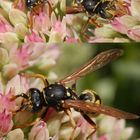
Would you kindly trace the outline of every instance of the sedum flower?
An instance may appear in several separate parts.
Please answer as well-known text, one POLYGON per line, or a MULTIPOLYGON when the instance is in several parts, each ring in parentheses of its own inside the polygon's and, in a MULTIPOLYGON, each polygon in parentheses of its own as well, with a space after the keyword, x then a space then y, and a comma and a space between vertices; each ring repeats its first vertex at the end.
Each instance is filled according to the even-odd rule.
POLYGON ((127 1, 129 4, 128 8, 129 8, 130 15, 126 15, 119 17, 117 17, 113 20, 112 20, 108 26, 106 25, 103 26, 103 27, 95 29, 95 31, 90 31, 96 36, 89 38, 89 42, 92 43, 97 42, 101 42, 105 40, 103 39, 108 39, 110 43, 111 42, 121 42, 140 41, 140 35, 139 30, 140 24, 139 15, 138 17, 139 10, 138 5, 140 5, 140 2, 136 0, 130 0, 132 1, 127 1), (105 31, 109 31, 105 34, 104 36, 105 31))
MULTIPOLYGON (((49 68, 55 65, 57 59, 59 55, 59 49, 58 45, 54 44, 50 45, 45 43, 26 43, 19 46, 18 44, 14 44, 10 46, 4 45, 6 44, 1 44, 0 49, 1 61, 0 66, 0 117, 1 121, 0 126, 0 138, 10 137, 8 138, 10 139, 14 139, 19 133, 19 131, 10 131, 14 128, 12 127, 18 124, 23 124, 27 122, 31 117, 33 117, 31 113, 29 112, 25 112, 15 113, 15 109, 16 111, 22 103, 22 98, 20 99, 15 100, 11 100, 14 96, 22 93, 26 93, 29 88, 32 87, 41 87, 40 89, 44 88, 43 87, 40 83, 42 82, 37 80, 38 81, 32 82, 33 83, 28 82, 27 78, 19 75, 17 74, 21 72, 30 68, 33 68, 29 71, 33 73, 34 67, 38 68, 38 70, 42 71, 46 71, 47 74, 48 72, 48 78, 56 78, 54 73, 52 71, 49 75, 49 68)), ((19 138, 23 139, 24 135, 19 138)))
POLYGON ((25 44, 24 44, 20 47, 16 44, 9 46, 1 45, 0 49, 0 53, 3 61, 1 61, 0 66, 2 74, 2 75, 8 79, 12 78, 13 77, 20 72, 36 65, 39 69, 47 69, 47 68, 52 66, 55 65, 55 60, 58 58, 59 54, 59 49, 58 45, 48 45, 44 43, 35 43, 37 44, 31 43, 27 43, 25 44))
POLYGON ((4 112, 0 112, 0 138, 7 134, 12 128, 13 126, 12 115, 13 114, 5 110, 2 111, 4 112))
POLYGON ((7 134, 7 139, 10 140, 16 140, 14 139, 18 138, 18 140, 24 140, 24 134, 22 130, 20 129, 15 129, 11 131, 7 134))
POLYGON ((97 22, 101 23, 103 25, 101 27, 91 28, 89 27, 85 35, 80 33, 83 26, 85 20, 88 20, 85 18, 80 18, 82 17, 80 16, 84 14, 75 15, 67 15, 67 29, 70 37, 75 37, 73 30, 78 34, 79 33, 80 35, 79 38, 81 40, 83 39, 90 43, 111 42, 121 42, 140 41, 140 31, 139 33, 140 23, 139 9, 140 1, 138 0, 124 0, 125 4, 126 3, 125 7, 128 11, 129 12, 123 15, 119 15, 113 19, 106 22, 106 20, 103 20, 100 18, 97 19, 97 22))
MULTIPOLYGON (((6 135, 9 139, 13 139, 17 137, 15 136, 21 135, 20 138, 21 140, 24 138, 31 140, 35 140, 39 139, 44 140, 49 140, 51 137, 53 140, 57 140, 62 139, 67 140, 71 135, 74 129, 72 127, 68 116, 63 112, 57 112, 52 108, 50 108, 46 115, 44 119, 36 122, 31 128, 31 130, 27 129, 25 133, 20 129, 15 129, 11 131, 12 126, 18 126, 17 122, 21 124, 26 124, 29 120, 29 119, 37 117, 37 116, 33 114, 28 114, 31 112, 20 112, 13 116, 11 111, 15 109, 13 108, 19 108, 22 100, 17 99, 16 102, 16 106, 14 101, 9 100, 12 95, 17 95, 22 93, 26 93, 28 89, 32 87, 36 87, 40 89, 41 90, 43 89, 41 81, 36 80, 32 81, 32 80, 22 76, 17 75, 10 80, 8 82, 6 86, 1 83, 0 85, 2 93, 0 100, 1 105, 2 109, 5 108, 5 111, 0 111, 0 118, 4 118, 7 123, 7 125, 4 124, 6 123, 1 123, 0 126, 3 124, 6 128, 3 130, 0 129, 0 133, 2 134, 2 137, 6 135), (13 89, 14 87, 14 90, 10 90, 8 89, 13 89), (13 121, 14 119, 14 123, 13 125, 13 121), (5 94, 4 92, 5 89, 5 94), (4 115, 5 117, 2 116, 4 115)), ((123 119, 119 120, 115 118, 102 115, 96 118, 92 118, 92 115, 91 117, 94 122, 96 122, 97 126, 97 132, 92 135, 91 139, 94 140, 100 140, 104 139, 109 140, 116 138, 116 140, 120 140, 124 139, 125 140, 129 139, 132 134, 134 128, 130 127, 125 127, 125 122, 123 119)), ((93 127, 83 118, 79 112, 72 110, 72 116, 76 123, 76 128, 74 132, 74 139, 79 140, 86 140, 86 138, 90 133, 94 131, 93 127)))
POLYGON ((29 140, 49 140, 49 133, 45 122, 41 121, 40 121, 36 123, 32 128, 29 134, 29 140))
POLYGON ((97 139, 98 136, 99 138, 100 139, 112 140, 110 139, 118 140, 126 140, 130 139, 130 138, 132 135, 134 129, 131 127, 125 127, 125 120, 123 119, 118 119, 108 116, 100 116, 99 119, 100 120, 98 126, 99 124, 99 128, 96 134, 97 135, 93 135, 93 140, 95 140, 97 139))
POLYGON ((8 86, 5 87, 2 83, 2 79, 0 79, 0 86, 1 84, 0 89, 0 138, 4 137, 12 128, 13 126, 13 121, 12 116, 13 118, 13 113, 16 109, 17 106, 16 105, 15 101, 11 101, 10 99, 15 95, 15 90, 11 88, 8 88, 8 86))
POLYGON ((52 43, 59 42, 63 42, 65 37, 65 17, 62 10, 64 10, 64 5, 65 1, 60 1, 50 2, 53 10, 50 15, 49 8, 49 7, 47 3, 44 5, 44 9, 37 14, 33 14, 32 21, 34 23, 29 23, 29 18, 30 20, 31 16, 30 10, 27 10, 27 9, 23 3, 23 0, 19 0, 15 8, 13 2, 9 0, 5 1, 1 0, 0 3, 1 10, 0 17, 0 42, 7 44, 7 45, 16 43, 27 42, 48 42, 52 43), (61 26, 60 28, 54 29, 55 24, 58 24, 58 21, 61 26), (53 40, 52 37, 52 33, 53 35, 53 40), (29 26, 31 25, 32 27, 29 26))

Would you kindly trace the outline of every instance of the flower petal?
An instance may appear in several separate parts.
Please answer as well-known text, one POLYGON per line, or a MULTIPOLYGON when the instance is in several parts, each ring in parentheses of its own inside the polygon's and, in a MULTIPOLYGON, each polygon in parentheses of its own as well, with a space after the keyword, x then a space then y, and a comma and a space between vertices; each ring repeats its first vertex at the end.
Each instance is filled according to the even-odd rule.
POLYGON ((13 63, 14 64, 11 63, 6 65, 3 67, 3 76, 8 79, 10 79, 16 75, 19 71, 18 66, 17 65, 13 63))
POLYGON ((12 32, 7 32, 5 33, 0 33, 0 43, 2 43, 6 46, 11 46, 11 44, 15 44, 15 43, 19 42, 19 40, 17 34, 12 32))
POLYGON ((8 140, 16 140, 18 137, 18 140, 24 140, 24 134, 22 130, 20 129, 15 129, 11 131, 10 131, 7 136, 8 140))
POLYGON ((23 12, 17 9, 12 8, 9 13, 9 18, 11 22, 14 26, 17 24, 21 23, 25 25, 26 27, 27 25, 27 15, 23 12))
POLYGON ((131 14, 134 16, 136 16, 140 18, 139 12, 140 14, 140 7, 139 9, 140 3, 140 1, 138 0, 131 0, 131 14))
POLYGON ((12 117, 12 113, 8 112, 5 110, 2 111, 4 112, 0 112, 0 137, 4 136, 5 135, 11 130, 13 126, 12 117))
POLYGON ((49 140, 49 134, 48 130, 46 126, 46 123, 42 121, 40 121, 34 125, 29 134, 29 140, 41 140, 39 139, 44 140, 49 140))
POLYGON ((0 64, 0 68, 3 68, 1 67, 9 61, 8 53, 6 49, 2 48, 0 48, 0 58, 1 56, 0 64))
POLYGON ((132 39, 136 41, 140 41, 140 26, 136 26, 132 28, 127 31, 127 35, 132 39))
POLYGON ((19 38, 23 40, 25 37, 29 32, 28 28, 22 23, 18 23, 20 24, 16 24, 15 27, 15 31, 17 34, 19 38))

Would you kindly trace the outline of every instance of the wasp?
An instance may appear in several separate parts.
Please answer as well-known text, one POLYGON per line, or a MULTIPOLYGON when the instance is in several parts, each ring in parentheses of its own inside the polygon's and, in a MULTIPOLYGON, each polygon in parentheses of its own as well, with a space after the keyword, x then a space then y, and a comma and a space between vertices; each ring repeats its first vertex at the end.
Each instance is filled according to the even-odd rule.
POLYGON ((126 3, 121 0, 74 0, 74 6, 67 6, 66 9, 66 13, 69 14, 86 13, 88 17, 88 19, 86 23, 83 27, 81 33, 84 33, 87 29, 90 23, 96 27, 98 27, 103 26, 95 21, 100 17, 104 19, 112 20, 113 19, 117 16, 122 15, 128 14, 128 11, 126 7, 126 3))
MULTIPOLYGON (((33 18, 36 14, 37 16, 42 10, 43 12, 44 5, 47 3, 49 7, 49 15, 50 15, 52 11, 52 7, 49 1, 47 0, 21 0, 22 4, 24 5, 26 9, 30 11, 29 20, 29 27, 32 28, 33 24, 33 18)), ((19 4, 20 0, 15 0, 13 5, 15 8, 18 7, 18 2, 19 4)))
MULTIPOLYGON (((94 132, 95 132, 97 127, 96 126, 95 122, 89 117, 89 113, 95 116, 99 114, 103 114, 118 118, 129 119, 136 119, 140 116, 130 113, 111 107, 103 105, 99 96, 93 90, 89 90, 89 89, 83 91, 80 95, 76 94, 76 82, 79 78, 84 76, 88 73, 92 71, 94 71, 102 67, 112 61, 116 59, 123 54, 123 50, 119 49, 112 49, 110 50, 104 51, 98 54, 92 59, 79 69, 78 70, 55 83, 49 84, 48 80, 42 75, 36 74, 30 74, 24 75, 30 77, 41 78, 43 81, 45 86, 41 91, 37 88, 31 88, 25 93, 24 93, 17 95, 13 98, 14 100, 19 97, 22 97, 24 101, 23 102, 20 107, 15 111, 17 112, 26 110, 30 111, 34 113, 41 111, 41 110, 44 106, 46 109, 44 113, 47 113, 47 109, 50 107, 55 109, 57 112, 64 111, 69 117, 72 125, 74 129, 76 127, 76 123, 73 118, 72 115, 71 108, 72 108, 81 113, 81 114, 84 118, 95 130, 94 132), (70 87, 68 87, 65 85, 72 83, 70 87)), ((73 139, 73 135, 72 135, 70 139, 73 139)), ((42 117, 44 116, 43 114, 42 117)))

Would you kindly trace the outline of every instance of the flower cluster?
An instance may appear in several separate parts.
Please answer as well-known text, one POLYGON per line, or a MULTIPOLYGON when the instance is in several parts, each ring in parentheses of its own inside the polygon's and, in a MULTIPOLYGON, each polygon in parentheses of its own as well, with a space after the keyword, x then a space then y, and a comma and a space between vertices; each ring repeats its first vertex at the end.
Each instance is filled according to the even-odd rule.
POLYGON ((101 27, 91 28, 90 29, 90 25, 88 29, 87 28, 88 36, 87 36, 84 37, 83 33, 80 37, 79 35, 80 33, 84 22, 87 21, 87 15, 84 16, 84 18, 83 18, 83 14, 74 14, 68 15, 66 16, 67 22, 67 33, 70 39, 73 38, 74 38, 78 41, 82 41, 83 37, 84 39, 84 40, 90 43, 113 42, 121 42, 140 41, 140 20, 139 11, 140 1, 138 0, 122 0, 126 3, 125 7, 128 11, 128 13, 116 17, 111 20, 108 21, 98 18, 97 21, 98 22, 102 24, 101 27))
POLYGON ((63 42, 66 35, 65 18, 64 14, 65 6, 65 0, 58 1, 51 1, 50 3, 52 6, 52 11, 49 16, 49 7, 46 2, 45 6, 44 4, 44 9, 37 14, 35 14, 31 17, 30 10, 27 9, 23 3, 25 1, 19 0, 15 7, 13 2, 6 0, 0 0, 0 27, 0 42, 5 43, 15 43, 26 42, 24 43, 31 42, 47 42, 52 43, 59 42, 63 42), (32 22, 32 26, 31 28, 28 22, 32 22), (32 17, 32 21, 30 21, 30 17, 31 19, 32 17))
MULTIPOLYGON (((84 119, 80 113, 73 109, 71 109, 73 119, 77 125, 74 129, 71 125, 70 119, 64 111, 60 112, 56 112, 53 108, 48 108, 44 118, 40 121, 39 116, 42 112, 35 114, 28 110, 16 112, 26 102, 23 98, 15 98, 22 93, 27 94, 29 89, 37 87, 41 92, 44 87, 41 80, 37 78, 33 79, 27 76, 22 75, 22 73, 42 73, 46 76, 48 80, 56 80, 57 76, 54 72, 50 70, 56 63, 60 55, 60 45, 57 44, 65 41, 70 42, 80 42, 81 40, 77 33, 77 28, 79 28, 79 21, 83 20, 80 16, 75 18, 73 15, 66 16, 64 15, 65 9, 65 0, 47 0, 49 4, 46 3, 39 13, 32 15, 30 10, 26 6, 23 0, 0 0, 0 76, 0 140, 14 140, 17 138, 21 140, 27 139, 32 140, 57 140, 62 139, 67 140, 71 138, 79 140, 85 140, 89 135, 91 140, 110 140, 116 138, 116 140, 129 139, 134 129, 130 127, 125 127, 125 121, 110 117, 102 116, 95 119, 91 113, 91 118, 97 125, 97 131, 84 119), (32 124, 30 130, 28 124, 32 124), (76 25, 74 29, 72 25, 76 25), (50 11, 50 4, 52 9, 50 11), (29 123, 33 121, 35 123, 29 123), (66 23, 67 25, 67 31, 66 28, 66 23)), ((127 15, 115 18, 110 24, 106 24, 102 27, 94 30, 88 30, 95 35, 88 37, 87 42, 95 42, 99 40, 107 40, 111 36, 106 36, 98 38, 99 30, 104 31, 105 26, 111 26, 110 30, 119 34, 126 34, 130 39, 136 40, 135 37, 139 38, 138 33, 138 26, 127 26, 128 18, 130 18, 129 22, 133 19, 130 25, 137 25, 138 21, 137 7, 134 6, 135 1, 133 0, 129 8, 131 12, 131 15, 127 15)), ((26 105, 30 106, 30 102, 26 105)), ((116 40, 111 38, 111 41, 116 40)), ((123 42, 124 38, 122 38, 123 42)))
MULTIPOLYGON (((11 133, 7 135, 9 135, 12 133, 11 129, 12 129, 14 125, 13 120, 15 117, 18 121, 21 117, 19 116, 14 116, 16 115, 15 110, 19 109, 18 108, 18 105, 21 104, 21 100, 11 100, 14 96, 22 93, 26 93, 29 88, 34 83, 30 84, 29 85, 27 79, 18 75, 19 73, 24 71, 28 69, 34 69, 34 67, 41 71, 47 71, 48 77, 49 79, 53 79, 56 78, 56 74, 52 72, 48 73, 48 69, 54 65, 55 65, 57 59, 59 55, 59 49, 58 45, 50 45, 43 43, 27 43, 19 46, 16 44, 9 46, 2 44, 0 47, 1 62, 0 65, 0 117, 0 136, 1 138, 7 134, 8 132, 11 133)), ((24 133, 22 131, 16 130, 17 133, 21 132, 24 133)), ((34 70, 30 70, 31 73, 34 70)), ((39 87, 39 83, 37 86, 39 87)), ((14 122, 16 121, 15 119, 14 122)))
MULTIPOLYGON (((40 80, 36 79, 32 80, 31 78, 24 77, 23 75, 19 75, 19 73, 24 71, 27 72, 34 72, 34 68, 41 72, 47 71, 47 78, 51 77, 51 79, 55 78, 50 71, 50 77, 49 74, 48 69, 54 65, 60 53, 59 46, 57 45, 49 45, 45 43, 28 43, 19 45, 15 44, 11 46, 7 46, 3 43, 0 47, 1 60, 0 68, 1 70, 0 75, 1 73, 0 85, 0 121, 1 119, 0 128, 0 135, 1 139, 7 138, 10 140, 14 139, 18 136, 19 139, 24 140, 24 139, 35 140, 41 139, 42 140, 49 140, 50 138, 53 140, 66 139, 66 140, 72 137, 75 139, 79 140, 83 139, 84 140, 95 130, 81 115, 78 111, 72 110, 72 116, 76 123, 76 127, 74 131, 73 127, 72 127, 68 116, 63 112, 56 112, 53 108, 49 108, 43 120, 39 120, 34 123, 30 130, 26 126, 26 133, 20 128, 15 128, 21 125, 28 124, 29 120, 35 118, 37 116, 28 111, 22 111, 18 113, 14 112, 20 107, 22 101, 22 97, 15 100, 11 100, 13 96, 23 93, 27 93, 28 89, 33 87, 37 87, 38 89, 42 90, 44 86, 40 80)), ((133 131, 133 128, 125 128, 125 120, 118 120, 115 118, 102 116, 96 119, 90 116, 97 125, 97 130, 91 137, 92 140, 101 139, 99 140, 105 139, 109 140, 115 137, 119 140, 120 139, 129 139, 133 131), (105 128, 109 121, 108 129, 105 128)))

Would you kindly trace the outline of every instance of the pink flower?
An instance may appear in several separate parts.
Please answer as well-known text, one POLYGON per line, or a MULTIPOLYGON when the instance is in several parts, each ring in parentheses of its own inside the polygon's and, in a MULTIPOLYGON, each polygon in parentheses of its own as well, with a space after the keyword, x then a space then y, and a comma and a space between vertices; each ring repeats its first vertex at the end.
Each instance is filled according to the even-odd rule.
POLYGON ((135 28, 130 29, 127 31, 127 35, 132 39, 136 41, 140 41, 140 25, 138 26, 133 27, 135 28))
POLYGON ((11 101, 10 99, 14 96, 15 91, 11 88, 5 96, 4 93, 1 92, 0 95, 0 111, 1 113, 4 109, 5 110, 10 112, 15 111, 16 107, 15 101, 11 101))
POLYGON ((28 42, 44 42, 43 38, 42 38, 37 34, 39 33, 31 32, 31 34, 25 36, 25 41, 28 42))
POLYGON ((66 37, 66 39, 65 39, 67 43, 78 43, 79 41, 80 40, 73 37, 66 37))
POLYGON ((48 34, 50 38, 49 37, 49 42, 56 42, 54 43, 58 42, 61 42, 63 39, 64 41, 64 39, 66 35, 66 22, 64 17, 62 20, 61 20, 54 15, 54 13, 52 13, 51 19, 51 23, 52 27, 50 31, 49 30, 48 34))
POLYGON ((11 49, 10 56, 11 54, 10 58, 11 56, 11 62, 14 62, 17 66, 18 64, 18 69, 21 70, 26 69, 29 65, 29 61, 31 54, 32 53, 28 44, 23 45, 22 47, 18 48, 15 46, 14 45, 11 49))
POLYGON ((59 56, 59 46, 55 44, 53 45, 47 45, 49 44, 38 42, 40 43, 26 43, 24 44, 20 47, 18 47, 18 44, 11 45, 7 46, 6 44, 5 48, 1 48, 0 50, 1 54, 1 58, 2 62, 1 61, 0 65, 2 68, 3 76, 7 77, 7 79, 9 79, 11 78, 21 71, 26 69, 32 66, 36 65, 38 68, 39 69, 43 69, 48 70, 48 67, 50 67, 56 64, 56 61, 59 56))
POLYGON ((31 10, 26 6, 25 1, 21 0, 17 0, 19 1, 1 1, 0 4, 1 9, 0 18, 0 42, 1 42, 7 45, 24 42, 54 42, 60 42, 64 41, 65 34, 63 29, 65 23, 63 23, 64 19, 64 13, 63 13, 65 1, 64 0, 60 1, 56 1, 50 2, 52 9, 50 7, 48 3, 47 2, 43 5, 43 9, 41 8, 31 10), (63 26, 59 27, 59 29, 61 28, 60 36, 59 34, 56 30, 52 30, 54 27, 52 23, 53 20, 52 17, 57 19, 63 26), (7 16, 9 20, 4 19, 5 15, 7 16), (52 38, 53 35, 53 40, 52 38))
POLYGON ((45 122, 44 121, 40 121, 36 123, 32 128, 29 134, 29 140, 41 140, 39 139, 44 140, 49 140, 49 133, 45 122))
POLYGON ((4 112, 0 112, 0 137, 3 137, 5 135, 11 130, 13 126, 12 117, 12 113, 8 112, 5 110, 2 111, 4 112))
MULTIPOLYGON (((26 7, 22 0, 18 0, 18 3, 14 3, 13 6, 15 8, 17 8, 23 11, 27 8, 26 7)), ((16 2, 16 1, 15 0, 15 2, 16 2)))
POLYGON ((0 33, 11 32, 13 31, 13 28, 8 22, 1 14, 0 17, 0 33))
POLYGON ((133 40, 136 41, 140 41, 139 35, 140 37, 139 29, 140 23, 139 18, 140 20, 139 12, 140 14, 140 7, 139 9, 140 3, 140 1, 138 0, 123 0, 124 3, 122 4, 120 3, 121 6, 128 12, 122 12, 122 15, 121 12, 121 8, 116 3, 116 11, 120 12, 120 14, 118 14, 112 19, 103 20, 102 18, 98 18, 94 21, 98 24, 102 26, 98 27, 94 27, 94 25, 91 29, 92 23, 90 27, 89 25, 87 30, 85 30, 82 34, 81 31, 82 27, 87 23, 85 21, 87 17, 88 18, 86 14, 86 18, 81 17, 85 15, 83 14, 75 14, 67 15, 67 34, 69 37, 73 37, 77 38, 75 36, 76 32, 79 36, 79 40, 83 40, 88 42, 90 43, 113 42, 129 42, 133 40), (79 28, 79 27, 81 27, 80 31, 79 28))
POLYGON ((50 29, 51 27, 50 18, 48 14, 44 12, 40 12, 39 14, 34 16, 33 27, 34 30, 40 32, 40 31, 44 33, 50 29))

